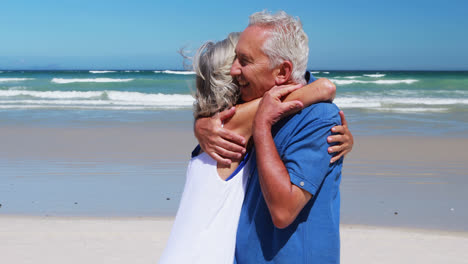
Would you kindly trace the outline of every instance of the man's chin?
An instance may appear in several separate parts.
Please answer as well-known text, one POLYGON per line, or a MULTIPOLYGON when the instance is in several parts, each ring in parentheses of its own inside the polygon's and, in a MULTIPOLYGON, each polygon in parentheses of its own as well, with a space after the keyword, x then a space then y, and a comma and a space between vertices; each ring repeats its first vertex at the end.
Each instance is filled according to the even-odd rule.
POLYGON ((252 100, 253 100, 252 96, 246 95, 241 93, 241 100, 244 102, 248 102, 252 100))

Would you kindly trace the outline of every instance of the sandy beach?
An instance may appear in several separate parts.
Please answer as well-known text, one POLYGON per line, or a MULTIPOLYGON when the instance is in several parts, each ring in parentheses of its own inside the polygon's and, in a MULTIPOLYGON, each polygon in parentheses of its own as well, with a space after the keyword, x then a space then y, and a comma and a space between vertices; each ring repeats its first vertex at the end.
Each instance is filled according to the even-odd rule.
MULTIPOLYGON (((8 125, 1 127, 0 148, 0 165, 2 172, 0 206, 0 254, 4 263, 155 263, 165 246, 183 185, 186 160, 195 143, 190 123, 125 127, 103 125, 83 127, 8 125)), ((465 209, 467 178, 466 150, 468 146, 468 139, 452 137, 414 137, 385 135, 381 136, 356 136, 354 151, 346 158, 341 186, 342 196, 342 263, 468 263, 468 214, 465 209)))
MULTIPOLYGON (((54 264, 63 263, 77 264, 86 263, 91 264, 118 263, 156 263, 164 248, 173 219, 169 218, 82 218, 9 216, 0 218, 0 252, 3 263, 13 263, 17 264, 40 263, 54 264)), ((379 227, 365 226, 343 225, 341 229, 342 245, 342 263, 346 264, 363 263, 429 263, 467 263, 468 233, 442 232, 412 229, 395 229, 379 227)))

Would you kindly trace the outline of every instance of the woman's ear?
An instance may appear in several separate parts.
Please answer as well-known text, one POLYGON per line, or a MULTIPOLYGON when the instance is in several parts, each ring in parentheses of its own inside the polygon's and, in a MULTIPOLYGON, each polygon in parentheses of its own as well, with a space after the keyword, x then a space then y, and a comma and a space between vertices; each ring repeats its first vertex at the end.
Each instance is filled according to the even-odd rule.
POLYGON ((292 80, 290 80, 290 79, 292 72, 293 66, 291 62, 289 61, 283 61, 277 68, 277 69, 275 72, 275 84, 278 85, 282 85, 292 80))

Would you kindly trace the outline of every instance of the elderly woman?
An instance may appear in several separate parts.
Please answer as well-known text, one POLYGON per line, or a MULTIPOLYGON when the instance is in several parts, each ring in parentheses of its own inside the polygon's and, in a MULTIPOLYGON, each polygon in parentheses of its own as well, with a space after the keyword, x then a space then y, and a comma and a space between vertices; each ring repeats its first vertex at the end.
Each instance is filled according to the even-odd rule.
MULTIPOLYGON (((227 165, 223 165, 205 152, 198 146, 193 152, 187 169, 186 182, 177 214, 166 248, 161 257, 159 263, 233 263, 237 225, 250 173, 249 162, 249 152, 234 160, 227 165)), ((201 46, 193 60, 193 66, 197 75, 196 82, 197 91, 195 96, 194 113, 195 118, 212 116, 235 105, 236 109, 235 114, 224 123, 224 128, 241 136, 248 141, 252 134, 252 124, 260 99, 237 105, 240 93, 230 74, 230 69, 235 56, 234 50, 239 37, 239 33, 231 33, 226 39, 216 43, 208 42, 201 46)), ((302 87, 297 85, 289 85, 281 88, 291 92, 284 100, 292 102, 299 99, 305 106, 322 101, 331 101, 335 94, 335 88, 328 80, 320 79, 310 84, 302 87)), ((247 150, 251 147, 248 143, 247 150)), ((350 147, 344 150, 350 151, 350 147)))

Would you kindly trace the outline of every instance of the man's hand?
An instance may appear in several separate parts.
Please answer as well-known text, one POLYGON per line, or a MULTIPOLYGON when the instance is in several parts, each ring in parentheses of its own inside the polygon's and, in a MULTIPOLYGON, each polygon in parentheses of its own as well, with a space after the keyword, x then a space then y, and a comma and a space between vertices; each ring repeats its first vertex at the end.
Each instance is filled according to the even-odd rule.
POLYGON ((301 88, 303 85, 285 85, 281 86, 275 86, 265 93, 259 105, 254 121, 254 125, 253 134, 260 129, 266 129, 270 130, 273 125, 274 124, 284 117, 301 110, 303 107, 303 102, 296 100, 287 102, 283 102, 284 97, 296 90, 301 88))
POLYGON ((225 165, 231 165, 231 159, 239 159, 245 152, 245 139, 241 136, 228 130, 223 128, 222 125, 225 121, 232 117, 235 113, 235 107, 233 107, 211 117, 200 118, 195 121, 194 128, 194 133, 202 149, 215 160, 219 163, 225 165))
POLYGON ((335 145, 328 148, 328 153, 337 153, 330 161, 330 164, 338 160, 343 156, 346 156, 352 149, 354 142, 353 136, 349 130, 347 122, 344 115, 343 111, 339 112, 341 119, 342 125, 333 127, 331 130, 334 133, 338 133, 338 135, 333 135, 328 137, 327 140, 328 143, 339 143, 335 145))

